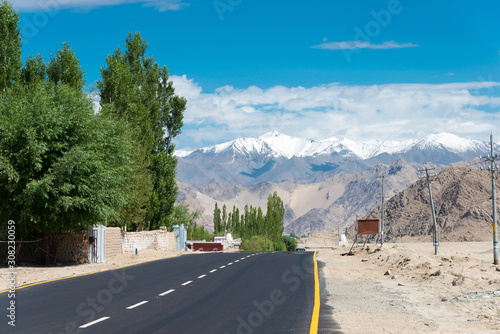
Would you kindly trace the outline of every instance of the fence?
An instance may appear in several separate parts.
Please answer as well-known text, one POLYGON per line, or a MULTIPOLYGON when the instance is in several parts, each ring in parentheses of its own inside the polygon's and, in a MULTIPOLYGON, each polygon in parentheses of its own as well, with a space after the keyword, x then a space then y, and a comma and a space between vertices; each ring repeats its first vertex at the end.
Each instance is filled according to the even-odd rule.
MULTIPOLYGON (((26 263, 52 265, 59 263, 102 263, 120 254, 137 250, 151 249, 160 250, 169 250, 184 249, 185 245, 186 231, 183 225, 177 229, 177 233, 167 231, 165 227, 155 231, 125 232, 118 227, 107 227, 100 225, 94 227, 90 230, 84 230, 77 233, 65 232, 46 235, 35 235, 29 241, 23 240, 17 240, 16 245, 17 256, 16 263, 26 263)), ((0 243, 0 263, 6 263, 7 257, 7 243, 0 243)))

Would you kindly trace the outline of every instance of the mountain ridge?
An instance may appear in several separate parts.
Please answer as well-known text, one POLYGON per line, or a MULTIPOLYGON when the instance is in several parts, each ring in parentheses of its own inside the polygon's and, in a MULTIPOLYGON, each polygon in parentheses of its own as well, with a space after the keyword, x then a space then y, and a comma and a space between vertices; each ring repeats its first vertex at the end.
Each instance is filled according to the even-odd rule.
MULTIPOLYGON (((390 164, 401 159, 411 163, 425 164, 429 162, 434 164, 447 165, 473 159, 490 151, 489 142, 463 138, 447 133, 430 134, 420 139, 412 139, 404 142, 375 140, 358 143, 345 138, 339 139, 335 138, 319 141, 288 136, 277 132, 270 132, 256 138, 241 138, 228 142, 188 152, 177 151, 178 160, 177 177, 179 182, 200 186, 219 182, 234 183, 246 186, 251 186, 263 181, 274 183, 286 182, 290 183, 305 184, 321 182, 339 173, 353 174, 367 170, 379 164, 390 164)), ((494 148, 500 147, 496 143, 494 148)))
MULTIPOLYGON (((359 142, 344 138, 339 139, 334 137, 318 141, 310 139, 290 136, 273 130, 258 137, 241 137, 234 140, 219 144, 205 147, 190 151, 176 150, 176 156, 184 158, 195 152, 200 151, 204 153, 220 153, 229 149, 234 149, 244 153, 254 152, 271 154, 275 157, 285 157, 289 159, 293 157, 310 157, 325 154, 337 153, 352 154, 363 160, 369 159, 384 153, 393 154, 401 154, 416 149, 443 148, 454 153, 460 153, 468 151, 487 148, 489 143, 474 139, 467 139, 445 132, 429 134, 420 139, 412 139, 404 141, 381 140, 377 139, 359 142)), ((498 146, 498 142, 493 144, 498 146)))

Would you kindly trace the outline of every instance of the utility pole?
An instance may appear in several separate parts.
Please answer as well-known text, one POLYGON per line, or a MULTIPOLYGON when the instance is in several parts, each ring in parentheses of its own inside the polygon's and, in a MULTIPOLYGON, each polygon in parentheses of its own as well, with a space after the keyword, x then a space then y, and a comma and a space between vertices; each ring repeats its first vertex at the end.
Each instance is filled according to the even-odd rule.
POLYGON ((491 172, 492 178, 492 191, 493 223, 493 241, 494 263, 492 264, 498 265, 498 246, 497 223, 497 219, 496 196, 496 172, 498 171, 498 167, 496 166, 495 161, 498 157, 494 152, 493 147, 493 137, 491 133, 490 137, 490 141, 491 155, 488 155, 485 160, 490 162, 490 166, 488 170, 491 172))
POLYGON ((383 246, 384 240, 384 213, 385 215, 384 208, 384 199, 385 201, 384 192, 384 183, 385 175, 382 175, 381 197, 382 198, 381 215, 381 247, 383 246))
POLYGON ((358 215, 356 215, 356 219, 355 224, 356 228, 355 231, 356 245, 359 246, 357 230, 358 226, 358 215))
POLYGON ((432 213, 434 228, 434 239, 435 255, 439 254, 438 253, 438 231, 435 213, 435 211, 432 193, 430 179, 429 170, 433 170, 435 168, 425 168, 421 170, 418 171, 421 172, 425 171, 428 185, 432 213))

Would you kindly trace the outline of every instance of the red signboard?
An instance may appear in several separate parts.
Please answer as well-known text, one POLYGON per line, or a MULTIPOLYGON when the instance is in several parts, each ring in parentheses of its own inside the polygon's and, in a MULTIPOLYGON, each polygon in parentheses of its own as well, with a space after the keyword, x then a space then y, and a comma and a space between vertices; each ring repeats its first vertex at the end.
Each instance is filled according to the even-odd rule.
POLYGON ((193 251, 223 251, 223 244, 218 242, 197 242, 193 243, 193 251))
POLYGON ((365 219, 363 220, 358 220, 358 226, 357 235, 362 235, 379 234, 380 232, 380 220, 378 219, 365 219))

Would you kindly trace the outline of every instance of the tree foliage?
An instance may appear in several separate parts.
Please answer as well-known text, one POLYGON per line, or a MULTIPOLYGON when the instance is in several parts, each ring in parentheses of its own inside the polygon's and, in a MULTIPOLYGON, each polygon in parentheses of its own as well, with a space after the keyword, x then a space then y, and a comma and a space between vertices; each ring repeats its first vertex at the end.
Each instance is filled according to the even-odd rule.
POLYGON ((28 57, 21 71, 21 83, 25 85, 29 85, 33 83, 38 83, 46 81, 47 75, 47 66, 42 56, 39 53, 36 57, 32 55, 28 56, 28 57))
POLYGON ((217 203, 215 203, 214 214, 214 221, 213 219, 214 225, 214 232, 217 233, 221 232, 222 231, 221 218, 221 212, 217 203))
POLYGON ((19 18, 18 13, 14 11, 10 3, 6 1, 2 1, 0 4, 0 92, 5 93, 6 89, 10 87, 18 80, 22 64, 21 55, 21 39, 20 30, 18 26, 19 18))
POLYGON ((239 209, 233 206, 232 212, 226 212, 226 204, 223 205, 222 216, 217 202, 215 205, 213 223, 214 221, 214 233, 219 234, 231 228, 234 235, 241 236, 243 240, 242 249, 249 250, 286 250, 295 249, 293 242, 287 238, 282 237, 285 211, 284 205, 281 199, 276 192, 268 196, 267 205, 267 211, 265 215, 260 207, 256 208, 251 205, 245 205, 244 212, 240 218, 239 209))
POLYGON ((200 218, 204 211, 197 210, 191 211, 188 204, 181 204, 176 206, 175 206, 170 218, 173 225, 179 225, 183 224, 188 227, 196 224, 196 220, 200 218))
POLYGON ((83 68, 80 66, 79 61, 74 52, 70 47, 68 43, 64 43, 62 48, 54 55, 52 54, 46 70, 48 78, 48 80, 54 83, 63 83, 77 90, 81 91, 85 85, 84 72, 83 68))
POLYGON ((185 99, 176 95, 166 67, 160 67, 155 61, 153 57, 146 56, 148 44, 139 33, 130 33, 125 42, 125 49, 123 53, 120 48, 106 58, 106 66, 101 69, 101 79, 97 85, 99 91, 103 113, 111 114, 118 118, 127 122, 137 143, 145 150, 146 169, 142 171, 152 179, 149 185, 143 184, 144 191, 149 193, 146 218, 153 229, 163 225, 171 226, 169 219, 174 209, 178 190, 175 180, 176 174, 177 160, 174 155, 174 138, 180 134, 183 123, 183 114, 186 103, 185 99))
POLYGON ((120 212, 128 199, 126 176, 131 174, 132 141, 126 126, 122 123, 94 113, 92 102, 84 91, 84 72, 69 44, 65 44, 46 65, 41 55, 28 57, 22 69, 21 54, 21 39, 18 26, 18 15, 7 1, 1 1, 0 9, 0 117, 0 226, 11 220, 16 221, 16 238, 28 237, 35 234, 62 231, 78 231, 120 216, 120 212))
POLYGON ((101 111, 96 113, 91 99, 85 91, 85 72, 69 43, 65 43, 46 63, 41 55, 29 56, 23 67, 21 59, 21 40, 18 15, 7 1, 0 1, 0 225, 15 219, 18 237, 61 231, 76 231, 88 228, 97 223, 109 223, 119 226, 126 225, 132 229, 153 228, 186 220, 195 220, 199 212, 192 213, 184 206, 174 207, 177 194, 175 178, 177 161, 174 155, 174 139, 181 131, 186 100, 176 95, 166 67, 160 67, 153 58, 146 56, 147 44, 138 33, 128 35, 124 53, 119 50, 106 58, 106 66, 101 69, 102 79, 97 85, 101 99, 101 111))
POLYGON ((20 235, 28 235, 43 232, 86 229, 97 223, 118 218, 120 209, 126 200, 124 175, 130 174, 130 159, 131 147, 126 128, 121 124, 94 113, 92 103, 88 96, 66 84, 56 84, 49 82, 38 82, 27 86, 17 85, 9 90, 4 101, 0 106, 0 190, 0 214, 2 224, 11 218, 17 222, 17 231, 20 235))

